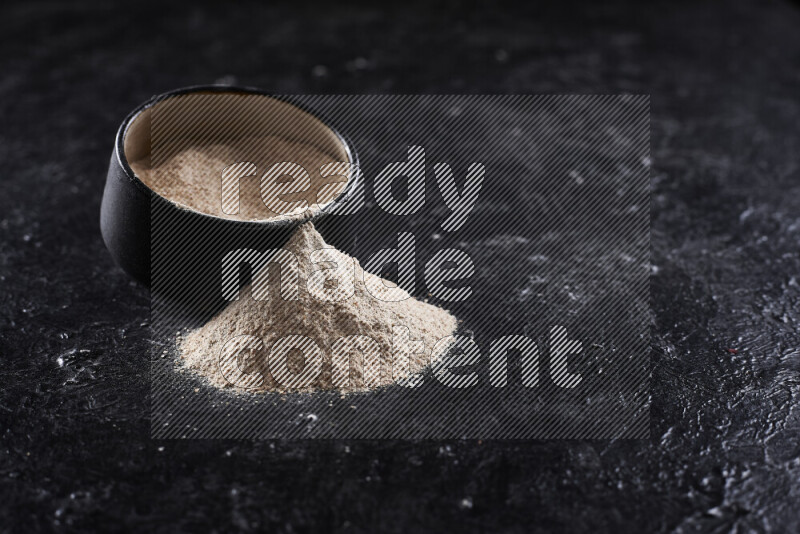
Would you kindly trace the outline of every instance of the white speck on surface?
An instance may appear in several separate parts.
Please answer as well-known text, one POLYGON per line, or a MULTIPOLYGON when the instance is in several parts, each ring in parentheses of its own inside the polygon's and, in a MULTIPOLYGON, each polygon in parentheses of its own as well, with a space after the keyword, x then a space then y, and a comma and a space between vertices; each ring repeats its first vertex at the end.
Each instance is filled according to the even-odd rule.
POLYGON ((236 76, 229 74, 221 77, 215 80, 214 83, 216 85, 222 85, 229 86, 237 84, 238 80, 236 76))

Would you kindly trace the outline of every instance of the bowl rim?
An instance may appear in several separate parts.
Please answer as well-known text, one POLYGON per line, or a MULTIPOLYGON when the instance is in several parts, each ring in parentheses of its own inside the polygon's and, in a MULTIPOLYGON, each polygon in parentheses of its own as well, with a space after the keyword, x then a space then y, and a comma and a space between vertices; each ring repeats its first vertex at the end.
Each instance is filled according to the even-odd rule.
POLYGON ((345 197, 353 193, 363 178, 360 172, 352 172, 344 188, 335 198, 318 209, 309 213, 310 207, 301 214, 291 217, 275 217, 268 219, 243 220, 226 218, 181 206, 153 190, 138 177, 130 166, 124 151, 124 141, 129 128, 141 113, 164 100, 178 96, 197 92, 232 93, 258 95, 278 100, 313 116, 334 134, 341 143, 352 167, 359 169, 358 157, 351 141, 336 128, 330 122, 323 114, 301 103, 290 101, 290 95, 275 94, 255 87, 245 86, 212 84, 187 86, 155 95, 135 108, 125 118, 117 131, 114 148, 116 159, 129 181, 139 190, 151 198, 155 197, 164 201, 173 208, 186 214, 229 224, 250 227, 273 227, 278 228, 296 226, 306 222, 318 220, 328 214, 330 209, 345 197))

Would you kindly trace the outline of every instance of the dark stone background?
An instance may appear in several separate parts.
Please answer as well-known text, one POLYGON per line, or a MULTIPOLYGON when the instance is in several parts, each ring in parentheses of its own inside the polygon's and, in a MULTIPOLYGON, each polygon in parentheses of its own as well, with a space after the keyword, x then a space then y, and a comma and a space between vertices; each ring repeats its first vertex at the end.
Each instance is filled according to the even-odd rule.
POLYGON ((0 351, 3 361, 0 395, 0 531, 76 530, 199 531, 469 531, 784 532, 800 531, 800 334, 800 185, 799 174, 800 14, 794 3, 772 2, 558 3, 555 7, 410 3, 386 8, 250 4, 197 8, 138 3, 117 10, 106 2, 27 2, 2 6, 0 61, 0 232, 0 351), (97 231, 99 202, 115 129, 125 113, 150 95, 181 86, 218 80, 258 86, 278 92, 373 93, 650 93, 652 97, 653 325, 652 436, 649 442, 299 442, 150 441, 147 361, 149 296, 113 264, 97 231))

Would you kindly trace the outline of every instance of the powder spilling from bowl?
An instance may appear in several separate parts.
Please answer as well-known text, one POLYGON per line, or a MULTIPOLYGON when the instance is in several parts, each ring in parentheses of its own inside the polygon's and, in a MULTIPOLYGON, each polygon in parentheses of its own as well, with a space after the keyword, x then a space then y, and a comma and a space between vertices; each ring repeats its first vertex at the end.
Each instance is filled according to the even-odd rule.
MULTIPOLYGON (((236 392, 275 392, 333 390, 344 394, 371 390, 412 377, 448 350, 458 321, 446 310, 415 299, 392 283, 364 271, 357 260, 327 244, 310 221, 300 224, 282 249, 295 261, 264 268, 270 283, 259 285, 259 270, 252 284, 241 289, 238 297, 203 326, 178 338, 181 365, 206 379, 211 386, 236 392), (342 273, 349 265, 350 281, 330 274, 342 273), (282 290, 288 284, 297 290, 287 296, 282 290)), ((347 158, 334 157, 312 144, 268 135, 259 137, 239 137, 194 144, 166 137, 155 144, 159 149, 130 163, 135 173, 150 189, 182 208, 226 219, 245 221, 264 221, 284 216, 307 219, 323 205, 336 199, 347 185, 347 177, 321 171, 347 158), (242 162, 249 162, 256 171, 237 179, 237 212, 229 213, 225 189, 227 169, 242 162), (309 178, 298 182, 296 173, 289 179, 292 189, 263 185, 286 183, 285 172, 268 173, 277 165, 300 165, 309 178), (273 211, 277 201, 300 206, 300 211, 273 211)))
POLYGON ((395 285, 365 271, 355 259, 327 244, 310 221, 298 227, 283 249, 297 257, 297 263, 280 270, 282 284, 272 283, 254 299, 254 284, 242 289, 240 296, 202 327, 187 334, 178 342, 182 363, 189 369, 206 378, 210 384, 218 388, 257 392, 333 390, 345 393, 364 391, 409 378, 446 352, 457 326, 457 319, 446 310, 413 298, 395 285), (332 263, 339 267, 351 265, 354 272, 352 287, 325 277, 319 266, 332 263), (288 280, 297 280, 297 298, 285 299, 280 286, 288 280), (303 336, 304 342, 298 344, 299 337, 294 338, 293 349, 284 351, 286 339, 291 336, 303 336), (324 260, 316 258, 320 250, 324 250, 324 260))
MULTIPOLYGON (((346 181, 337 181, 337 176, 321 177, 320 168, 338 160, 312 145, 275 136, 244 137, 232 142, 191 145, 179 150, 171 151, 165 148, 158 151, 158 161, 152 161, 150 157, 130 162, 132 170, 150 188, 161 196, 182 207, 222 218, 247 221, 271 219, 286 214, 271 210, 267 206, 284 205, 283 201, 295 203, 307 202, 301 206, 300 212, 311 213, 313 207, 323 205, 335 199, 346 188, 346 181), (308 173, 308 187, 297 187, 297 192, 281 193, 278 188, 268 188, 262 195, 260 179, 273 165, 287 161, 300 166, 308 173), (223 208, 222 182, 225 169, 239 162, 252 163, 255 167, 253 175, 238 179, 237 188, 238 207, 235 213, 223 208)), ((276 179, 285 182, 286 174, 276 179)))

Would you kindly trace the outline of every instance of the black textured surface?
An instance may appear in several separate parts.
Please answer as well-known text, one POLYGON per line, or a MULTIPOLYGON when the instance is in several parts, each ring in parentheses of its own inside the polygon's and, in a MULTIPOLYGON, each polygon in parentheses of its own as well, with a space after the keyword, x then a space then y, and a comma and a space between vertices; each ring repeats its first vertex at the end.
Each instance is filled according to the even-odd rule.
POLYGON ((202 9, 138 5, 122 13, 104 3, 62 4, 28 2, 2 7, 0 160, 3 164, 0 200, 0 352, 2 356, 0 483, 0 529, 14 532, 53 529, 196 531, 276 530, 409 531, 463 530, 546 531, 797 531, 800 493, 800 335, 800 255, 800 183, 798 176, 799 14, 794 4, 780 2, 652 4, 635 8, 605 3, 522 9, 403 6, 382 13, 373 8, 319 7, 317 12, 255 4, 202 9), (232 77, 239 83, 282 92, 469 92, 631 92, 652 94, 653 210, 653 404, 650 442, 267 442, 151 441, 148 437, 147 294, 113 264, 98 235, 99 202, 114 131, 125 113, 155 92, 232 77))

